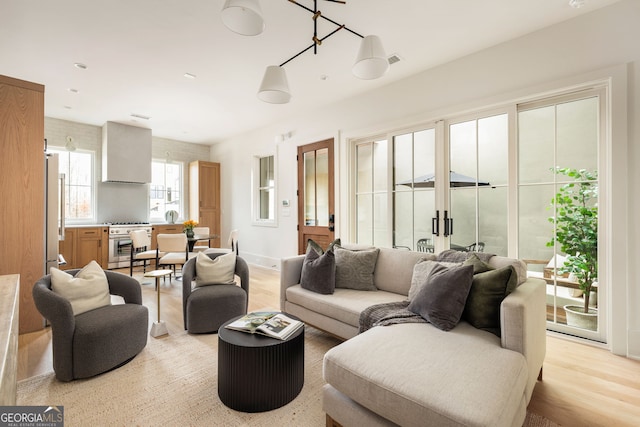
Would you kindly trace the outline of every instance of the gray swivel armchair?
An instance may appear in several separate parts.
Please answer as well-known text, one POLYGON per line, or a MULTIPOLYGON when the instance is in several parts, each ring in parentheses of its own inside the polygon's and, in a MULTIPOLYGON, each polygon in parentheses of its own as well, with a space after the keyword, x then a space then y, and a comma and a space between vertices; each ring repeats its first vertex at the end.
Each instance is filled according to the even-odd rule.
MULTIPOLYGON (((122 296, 126 303, 109 305, 88 311, 74 316, 70 302, 51 290, 51 276, 47 275, 36 281, 32 291, 35 304, 39 312, 51 323, 52 333, 53 367, 57 378, 61 381, 68 381, 95 376, 123 365, 132 359, 145 347, 147 342, 149 317, 147 307, 142 305, 141 289, 137 280, 121 273, 105 271, 109 287, 110 294, 122 296)), ((80 269, 66 271, 75 276, 80 269)))
MULTIPOLYGON (((190 333, 209 333, 216 332, 223 323, 230 319, 247 313, 249 288, 249 270, 246 261, 240 257, 236 257, 235 275, 240 278, 240 285, 211 285, 192 288, 192 282, 196 276, 196 258, 191 259, 184 264, 182 273, 183 295, 183 307, 184 327, 190 333)), ((213 259, 225 253, 205 253, 209 258, 213 259)))

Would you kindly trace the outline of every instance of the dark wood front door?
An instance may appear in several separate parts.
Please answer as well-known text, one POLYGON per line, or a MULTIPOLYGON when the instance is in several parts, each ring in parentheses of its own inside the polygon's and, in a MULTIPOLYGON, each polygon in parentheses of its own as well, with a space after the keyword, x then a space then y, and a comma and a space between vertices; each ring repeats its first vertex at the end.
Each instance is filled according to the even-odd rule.
POLYGON ((330 139, 298 147, 298 221, 299 253, 303 254, 306 249, 308 239, 312 239, 325 249, 334 239, 335 218, 334 209, 334 166, 333 153, 334 139, 330 139))

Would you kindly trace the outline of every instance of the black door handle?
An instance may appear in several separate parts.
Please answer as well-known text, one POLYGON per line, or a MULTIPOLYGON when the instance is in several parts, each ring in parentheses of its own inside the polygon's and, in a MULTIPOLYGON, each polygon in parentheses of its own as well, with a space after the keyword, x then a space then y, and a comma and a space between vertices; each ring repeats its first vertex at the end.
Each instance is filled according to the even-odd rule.
POLYGON ((433 217, 432 220, 432 234, 438 236, 439 236, 439 210, 437 210, 436 213, 436 217, 433 217))
POLYGON ((449 222, 448 211, 445 210, 444 212, 444 216, 443 220, 444 224, 444 236, 446 237, 450 235, 450 224, 449 222))

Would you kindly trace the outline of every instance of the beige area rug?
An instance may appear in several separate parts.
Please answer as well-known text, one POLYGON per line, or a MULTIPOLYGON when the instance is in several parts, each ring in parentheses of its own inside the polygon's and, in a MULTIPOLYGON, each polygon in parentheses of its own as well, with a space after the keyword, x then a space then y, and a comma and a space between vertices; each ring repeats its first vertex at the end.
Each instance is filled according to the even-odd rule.
MULTIPOLYGON (((305 333, 305 382, 301 393, 291 403, 272 411, 253 414, 238 412, 228 408, 219 400, 217 393, 217 334, 201 335, 175 334, 157 339, 149 337, 147 347, 129 363, 115 370, 90 379, 64 383, 56 380, 52 372, 18 382, 17 405, 64 405, 65 427, 82 426, 255 426, 325 426, 325 415, 322 409, 322 359, 325 352, 340 341, 307 325, 305 333)), ((533 414, 527 414, 526 427, 551 427, 556 426, 544 418, 533 414)))

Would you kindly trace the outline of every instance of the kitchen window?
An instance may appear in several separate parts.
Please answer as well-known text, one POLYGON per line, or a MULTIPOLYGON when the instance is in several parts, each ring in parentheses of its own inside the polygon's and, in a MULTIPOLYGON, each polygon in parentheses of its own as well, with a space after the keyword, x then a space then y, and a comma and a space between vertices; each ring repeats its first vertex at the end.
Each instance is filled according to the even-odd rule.
POLYGON ((276 202, 275 179, 275 155, 261 157, 257 155, 254 159, 254 163, 252 173, 253 190, 252 206, 254 224, 276 226, 276 217, 275 208, 276 202))
POLYGON ((65 175, 65 208, 67 220, 71 222, 91 222, 95 217, 95 192, 94 165, 95 153, 90 151, 81 151, 83 150, 70 151, 54 148, 47 150, 53 153, 59 154, 59 172, 65 175))
POLYGON ((183 167, 182 163, 165 161, 152 161, 152 181, 150 184, 149 193, 150 201, 149 205, 150 209, 149 221, 160 221, 165 222, 167 211, 178 211, 178 218, 185 218, 183 195, 183 167))

